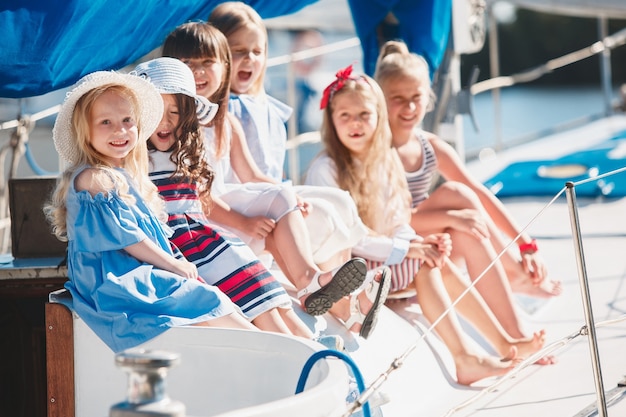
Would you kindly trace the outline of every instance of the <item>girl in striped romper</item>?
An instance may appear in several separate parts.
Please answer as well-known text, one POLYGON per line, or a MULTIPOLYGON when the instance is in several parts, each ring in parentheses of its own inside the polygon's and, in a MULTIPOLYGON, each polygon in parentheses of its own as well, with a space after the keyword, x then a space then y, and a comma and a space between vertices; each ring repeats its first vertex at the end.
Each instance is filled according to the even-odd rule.
MULTIPOLYGON (((504 253, 496 262, 506 286, 510 286, 513 292, 540 298, 548 298, 559 295, 563 289, 560 281, 549 279, 546 264, 538 252, 536 242, 521 228, 496 195, 471 174, 453 147, 435 134, 422 129, 421 125, 427 113, 434 108, 435 96, 431 87, 428 63, 420 56, 410 52, 406 44, 400 41, 388 41, 382 46, 377 64, 375 78, 385 94, 393 145, 401 158, 412 196, 413 211, 411 221, 412 228, 421 235, 445 230, 450 231, 454 246, 453 257, 459 265, 466 264, 470 276, 475 277, 493 261, 497 253, 504 253), (507 239, 516 240, 520 250, 503 250, 509 246, 507 239), (440 185, 432 188, 436 174, 446 181, 440 185)), ((493 310, 507 309, 499 301, 509 297, 502 291, 493 291, 494 282, 500 277, 478 282, 477 287, 493 310)))
POLYGON ((164 102, 164 112, 160 124, 148 140, 150 164, 150 178, 165 201, 168 218, 168 226, 174 231, 169 239, 198 270, 198 274, 210 285, 215 285, 231 299, 254 325, 262 330, 284 333, 313 339, 313 335, 308 326, 300 319, 292 308, 291 299, 281 284, 264 266, 248 246, 230 232, 217 228, 209 223, 203 211, 203 206, 208 200, 214 175, 204 157, 204 143, 200 121, 209 122, 214 116, 218 107, 207 100, 196 96, 193 75, 188 67, 180 61, 172 58, 159 58, 137 65, 135 72, 150 79, 160 93, 164 102))

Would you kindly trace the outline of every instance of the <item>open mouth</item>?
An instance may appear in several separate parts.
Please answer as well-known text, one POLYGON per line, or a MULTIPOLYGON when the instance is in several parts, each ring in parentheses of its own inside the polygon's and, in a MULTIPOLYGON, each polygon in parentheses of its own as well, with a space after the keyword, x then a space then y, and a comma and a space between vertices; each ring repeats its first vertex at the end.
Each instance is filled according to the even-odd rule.
POLYGON ((160 139, 169 139, 169 138, 171 135, 171 131, 165 130, 167 131, 160 131, 156 133, 157 137, 160 139))
POLYGON ((248 71, 239 71, 237 74, 238 79, 242 81, 248 81, 250 80, 252 76, 252 72, 248 71))

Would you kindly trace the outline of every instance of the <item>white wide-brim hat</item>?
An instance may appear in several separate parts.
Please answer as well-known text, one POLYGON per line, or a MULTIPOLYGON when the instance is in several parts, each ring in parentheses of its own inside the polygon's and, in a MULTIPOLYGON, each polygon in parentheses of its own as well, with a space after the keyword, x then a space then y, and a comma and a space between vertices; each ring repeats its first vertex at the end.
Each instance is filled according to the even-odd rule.
POLYGON ((215 116, 219 108, 217 104, 211 102, 205 97, 197 94, 194 75, 191 69, 184 63, 178 59, 169 57, 161 57, 138 64, 131 73, 135 73, 150 80, 160 93, 165 94, 183 94, 195 99, 196 103, 196 113, 200 124, 207 125, 215 116))
POLYGON ((163 116, 163 101, 158 91, 149 81, 134 74, 124 74, 113 71, 98 71, 89 74, 80 79, 71 91, 67 94, 56 119, 53 129, 53 139, 55 147, 60 156, 69 164, 73 164, 78 161, 80 153, 75 136, 75 131, 72 126, 72 116, 77 102, 81 97, 92 89, 107 85, 120 85, 128 88, 136 94, 139 107, 139 113, 137 117, 139 141, 146 141, 157 128, 163 116))

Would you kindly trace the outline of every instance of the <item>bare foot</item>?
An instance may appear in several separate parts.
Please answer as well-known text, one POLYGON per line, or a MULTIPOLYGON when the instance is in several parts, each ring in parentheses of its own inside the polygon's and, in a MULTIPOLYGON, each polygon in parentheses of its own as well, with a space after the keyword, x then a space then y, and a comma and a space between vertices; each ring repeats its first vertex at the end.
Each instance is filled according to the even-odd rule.
POLYGON ((537 352, 544 346, 545 342, 545 331, 543 329, 539 331, 534 333, 533 336, 525 339, 519 339, 513 344, 517 349, 519 357, 526 358, 533 354, 537 352))
POLYGON ((524 276, 510 281, 512 292, 538 298, 548 298, 560 295, 562 291, 562 286, 560 281, 545 279, 538 285, 534 285, 528 277, 524 276))
POLYGON ((549 365, 556 364, 558 361, 557 357, 553 355, 548 355, 539 359, 534 363, 537 365, 549 365))
POLYGON ((511 347, 510 354, 506 356, 511 359, 500 359, 490 356, 483 357, 471 354, 457 356, 455 359, 457 378, 458 383, 464 385, 470 385, 475 382, 488 377, 503 375, 513 369, 516 364, 520 361, 515 357, 516 353, 515 347, 511 347))

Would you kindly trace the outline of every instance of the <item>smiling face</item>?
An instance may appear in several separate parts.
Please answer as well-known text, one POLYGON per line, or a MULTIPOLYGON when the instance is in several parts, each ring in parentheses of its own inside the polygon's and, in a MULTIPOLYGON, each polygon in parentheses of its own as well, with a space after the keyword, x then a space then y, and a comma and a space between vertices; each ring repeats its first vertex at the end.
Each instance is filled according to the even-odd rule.
POLYGON ((175 130, 177 128, 180 119, 178 106, 176 100, 175 95, 171 94, 161 94, 164 104, 164 110, 162 119, 154 133, 150 136, 149 140, 158 151, 165 152, 170 150, 176 141, 175 130))
POLYGON ((214 95, 224 81, 225 67, 223 63, 216 59, 212 58, 205 58, 201 59, 197 58, 185 58, 180 60, 187 65, 193 71, 196 88, 196 93, 209 99, 214 95))
POLYGON ((109 162, 113 166, 122 167, 124 159, 138 143, 138 130, 136 118, 132 104, 127 98, 114 91, 106 91, 95 100, 89 113, 89 142, 93 149, 99 153, 105 161, 109 162))
POLYGON ((249 25, 241 28, 228 36, 228 43, 231 51, 232 57, 231 90, 237 94, 242 94, 251 93, 257 81, 262 75, 265 67, 266 59, 266 37, 264 32, 259 28, 253 25, 249 25))
POLYGON ((337 94, 332 100, 332 122, 340 142, 347 148, 354 157, 362 159, 369 149, 377 126, 378 116, 376 105, 370 100, 366 100, 362 95, 352 91, 337 94))
POLYGON ((388 112, 389 122, 394 138, 406 135, 411 134, 412 130, 422 122, 426 113, 429 104, 430 96, 429 79, 417 76, 403 75, 386 81, 380 84, 384 93, 388 112))

